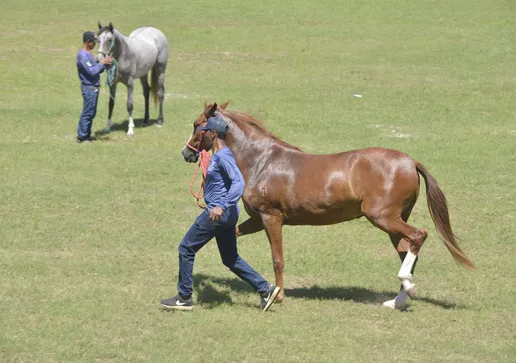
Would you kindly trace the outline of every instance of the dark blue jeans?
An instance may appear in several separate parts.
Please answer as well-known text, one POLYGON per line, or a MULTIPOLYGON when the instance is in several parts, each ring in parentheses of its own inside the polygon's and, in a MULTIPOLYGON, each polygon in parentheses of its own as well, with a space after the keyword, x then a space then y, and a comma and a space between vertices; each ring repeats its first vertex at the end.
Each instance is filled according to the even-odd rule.
POLYGON ((77 133, 78 138, 83 140, 89 138, 91 135, 92 122, 96 114, 98 99, 99 90, 98 87, 92 86, 88 86, 82 85, 81 88, 83 99, 84 100, 83 109, 80 118, 77 133))
POLYGON ((240 278, 250 284, 255 290, 261 294, 267 292, 269 283, 259 274, 245 261, 237 253, 236 231, 235 229, 238 218, 238 210, 235 208, 230 208, 224 212, 222 220, 213 222, 209 218, 209 212, 206 208, 190 228, 179 245, 179 268, 178 291, 181 296, 186 297, 191 296, 193 289, 193 282, 192 278, 195 255, 205 244, 215 237, 223 264, 227 267, 240 278))

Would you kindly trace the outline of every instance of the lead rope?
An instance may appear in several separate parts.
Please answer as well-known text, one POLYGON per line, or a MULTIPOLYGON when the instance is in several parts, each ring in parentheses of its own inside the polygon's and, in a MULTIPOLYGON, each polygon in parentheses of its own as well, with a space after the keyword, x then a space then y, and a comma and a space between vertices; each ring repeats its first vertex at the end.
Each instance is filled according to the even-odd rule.
POLYGON ((205 184, 207 171, 209 163, 211 156, 209 152, 202 150, 200 153, 200 158, 199 163, 194 173, 192 180, 190 184, 190 189, 191 193, 196 200, 197 206, 202 209, 206 208, 202 206, 199 201, 204 197, 203 189, 205 184), (197 194, 193 191, 193 185, 197 176, 199 171, 202 167, 203 179, 199 191, 197 194))
MULTIPOLYGON (((113 86, 117 79, 118 71, 118 64, 117 60, 113 58, 111 66, 107 69, 107 78, 106 82, 109 87, 113 86)), ((115 38, 114 33, 112 39, 110 46, 107 51, 107 55, 109 56, 113 54, 113 50, 115 45, 115 38)))

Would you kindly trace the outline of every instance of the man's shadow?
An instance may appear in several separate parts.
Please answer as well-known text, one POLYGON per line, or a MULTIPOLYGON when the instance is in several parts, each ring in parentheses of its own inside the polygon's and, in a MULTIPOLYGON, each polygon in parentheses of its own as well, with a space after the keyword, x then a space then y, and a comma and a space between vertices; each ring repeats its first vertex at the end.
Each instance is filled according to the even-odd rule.
MULTIPOLYGON (((315 285, 309 287, 289 288, 284 289, 286 298, 298 298, 322 300, 341 300, 373 305, 380 305, 385 301, 391 299, 396 295, 397 291, 376 291, 359 287, 350 287, 340 286, 322 287, 315 285)), ((240 293, 251 294, 256 292, 245 282, 237 278, 224 279, 204 274, 195 274, 193 278, 195 287, 198 292, 197 301, 207 308, 213 308, 222 304, 233 304, 230 295, 230 291, 240 293)), ((418 299, 416 296, 415 300, 423 301, 447 310, 460 309, 465 309, 466 306, 446 301, 423 297, 418 299)))

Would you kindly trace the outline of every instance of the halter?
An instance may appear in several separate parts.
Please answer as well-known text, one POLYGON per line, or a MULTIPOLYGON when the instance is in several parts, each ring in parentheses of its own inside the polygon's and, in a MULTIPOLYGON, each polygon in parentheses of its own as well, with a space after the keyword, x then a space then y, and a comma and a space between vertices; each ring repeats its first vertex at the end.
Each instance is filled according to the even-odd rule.
MULTIPOLYGON (((106 82, 109 87, 113 86, 113 85, 116 81, 118 73, 118 64, 117 60, 113 58, 113 61, 111 65, 112 66, 107 69, 107 80, 106 82)), ((103 55, 103 57, 107 56, 111 56, 113 53, 115 45, 115 35, 113 31, 112 33, 113 37, 112 37, 110 45, 106 53, 105 53, 99 49, 97 53, 98 55, 99 53, 103 55)))
MULTIPOLYGON (((202 149, 203 140, 205 132, 203 129, 201 132, 201 140, 197 149, 188 143, 185 144, 186 147, 195 152, 196 156, 200 156, 198 165, 195 171, 192 179, 190 185, 190 191, 193 196, 196 200, 197 206, 204 210, 205 207, 201 206, 199 201, 205 196, 202 193, 205 184, 207 171, 209 163, 211 157, 209 153, 202 149), (193 184, 196 178, 202 166, 203 178, 198 194, 193 191, 193 184)), ((205 126, 206 122, 198 126, 199 127, 205 126)))

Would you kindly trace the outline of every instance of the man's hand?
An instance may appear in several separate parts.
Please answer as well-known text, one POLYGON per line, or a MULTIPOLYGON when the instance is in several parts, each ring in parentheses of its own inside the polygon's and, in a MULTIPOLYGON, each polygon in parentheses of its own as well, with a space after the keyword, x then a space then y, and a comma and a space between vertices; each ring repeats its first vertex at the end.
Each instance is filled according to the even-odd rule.
POLYGON ((101 59, 101 63, 105 65, 111 65, 113 60, 112 57, 113 56, 106 56, 101 59))
POLYGON ((217 206, 215 207, 210 209, 210 220, 215 221, 216 221, 220 220, 224 212, 221 207, 217 206))

